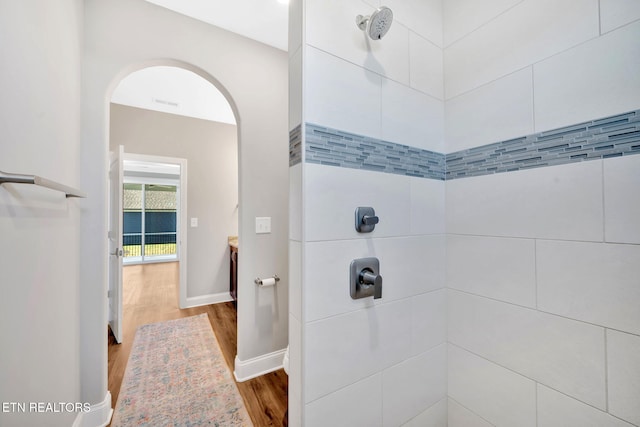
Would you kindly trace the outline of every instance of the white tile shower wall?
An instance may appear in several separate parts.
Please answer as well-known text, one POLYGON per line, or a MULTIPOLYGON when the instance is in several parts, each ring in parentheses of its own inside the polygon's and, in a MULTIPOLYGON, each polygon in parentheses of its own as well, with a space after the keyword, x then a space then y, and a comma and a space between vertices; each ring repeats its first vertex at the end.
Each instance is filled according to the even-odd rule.
POLYGON ((640 75, 637 71, 640 67, 640 22, 636 22, 570 49, 534 65, 535 128, 538 132, 631 110, 640 107, 640 75))
POLYGON ((425 236, 327 241, 306 243, 305 256, 314 262, 308 264, 306 269, 305 308, 306 321, 313 321, 388 302, 407 298, 435 290, 444 288, 444 235, 435 236, 425 236), (384 279, 383 288, 383 298, 375 301, 371 298, 353 300, 349 291, 349 267, 351 260, 365 257, 377 257, 380 262, 380 273, 384 279), (407 266, 416 266, 416 268, 407 268, 407 266))
POLYGON ((616 418, 604 412, 576 400, 568 396, 539 384, 537 386, 537 399, 538 427, 564 427, 569 426, 592 427, 632 427, 632 425, 626 422, 616 418))
POLYGON ((303 102, 304 106, 305 122, 323 125, 346 131, 377 138, 381 137, 380 117, 381 113, 381 76, 312 47, 307 47, 304 56, 304 67, 305 71, 304 82, 305 93, 303 102))
POLYGON ((607 356, 608 384, 609 412, 636 425, 640 425, 640 350, 640 336, 607 330, 607 337, 608 351, 607 356))
POLYGON ((533 97, 532 68, 528 67, 454 98, 447 100, 445 104, 445 121, 446 149, 447 153, 527 135, 534 133, 533 114, 533 97))
POLYGON ((378 373, 373 375, 308 404, 307 409, 307 421, 306 426, 313 427, 324 427, 328 426, 345 427, 383 427, 383 397, 382 374, 378 373))
POLYGON ((289 168, 289 237, 291 240, 302 241, 302 163, 289 168))
POLYGON ((448 233, 493 236, 598 241, 603 240, 602 171, 602 161, 592 161, 463 179, 458 179, 446 182, 446 220, 448 233))
POLYGON ((444 51, 445 95, 447 99, 456 96, 509 74, 599 35, 598 0, 567 0, 560 2, 556 0, 525 0, 478 28, 469 35, 448 46, 444 51))
POLYGON ((538 308, 543 311, 640 335, 640 245, 621 245, 613 244, 540 240, 536 242, 536 251, 538 302, 538 308))
POLYGON ((402 425, 405 427, 447 427, 447 420, 448 416, 447 411, 448 406, 446 396, 437 403, 402 425))
MULTIPOLYGON (((449 289, 449 341, 464 340, 460 345, 538 383, 538 426, 638 424, 639 380, 638 375, 639 350, 632 345, 640 336, 610 330, 606 327, 637 333, 639 296, 631 283, 637 284, 640 201, 636 192, 640 182, 640 155, 577 164, 473 178, 457 179, 446 183, 447 233, 470 235, 452 237, 458 246, 448 246, 448 287, 480 295, 474 296, 449 289), (536 291, 531 308, 516 307, 519 288, 530 290, 532 282, 536 291), (506 254, 513 238, 527 238, 534 251, 519 249, 506 254), (493 252, 499 258, 480 262, 493 252), (510 276, 527 265, 526 273, 510 276), (536 266, 532 281, 530 266, 536 266), (526 360, 534 353, 536 361, 526 360)), ((640 81, 636 72, 640 67, 640 8, 635 1, 620 0, 580 1, 490 1, 475 15, 469 0, 445 1, 445 39, 446 152, 504 140, 505 128, 529 125, 537 132, 640 109, 640 81), (510 98, 527 86, 525 77, 518 85, 508 81, 518 74, 532 73, 533 95, 510 98), (528 124, 523 102, 533 109, 528 124)), ((452 376, 458 377, 449 358, 450 397, 452 376)), ((484 405, 465 407, 479 414, 484 405)), ((455 422, 450 409, 449 422, 455 422)))
POLYGON ((447 287, 527 307, 536 308, 535 241, 530 239, 500 238, 490 237, 468 236, 449 234, 447 238, 447 255, 446 259, 447 267, 447 287))
POLYGON ((305 333, 304 397, 308 403, 408 359, 411 355, 412 345, 412 335, 410 326, 412 305, 410 298, 399 301, 378 305, 353 312, 319 321, 307 323, 305 333))
POLYGON ((400 22, 394 22, 392 27, 384 38, 384 42, 377 42, 368 38, 363 31, 358 28, 355 21, 357 15, 367 15, 374 11, 371 6, 360 0, 306 0, 306 40, 307 44, 356 65, 404 84, 409 85, 409 61, 408 28, 400 22))
POLYGON ((448 393, 451 398, 484 419, 497 426, 524 427, 536 427, 535 382, 454 345, 449 344, 448 349, 448 393))
POLYGON ((302 411, 303 407, 302 386, 302 325, 299 319, 290 313, 289 316, 289 361, 288 384, 288 421, 290 426, 298 426, 302 425, 302 411))
POLYGON ((444 151, 444 109, 442 101, 427 95, 419 91, 387 79, 383 79, 381 89, 381 139, 441 153, 444 151))
POLYGON ((640 192, 636 191, 640 188, 640 155, 604 160, 604 192, 605 241, 615 243, 625 243, 640 244, 640 204, 640 192))
POLYGON ((393 10, 394 14, 394 20, 401 22, 422 36, 438 46, 442 47, 442 2, 439 0, 386 0, 385 4, 393 10))
POLYGON ((480 2, 473 0, 447 0, 443 2, 443 36, 444 46, 446 47, 480 27, 524 0, 487 0, 480 2))
POLYGON ((383 237, 406 236, 418 234, 439 234, 444 232, 444 182, 362 170, 326 166, 305 163, 305 194, 313 196, 305 199, 305 228, 307 241, 373 238, 383 237), (359 233, 355 230, 354 213, 357 206, 373 206, 380 221, 373 232, 368 234, 359 233), (433 181, 427 183, 421 181, 433 181))
POLYGON ((302 53, 302 49, 298 49, 289 59, 289 130, 293 129, 302 123, 302 53))
POLYGON ((603 34, 613 30, 633 21, 640 19, 640 2, 633 0, 600 0, 601 31, 603 34))
POLYGON ((410 76, 410 86, 440 100, 444 99, 443 74, 443 57, 441 48, 411 30, 409 34, 410 76))
POLYGON ((449 397, 448 404, 448 427, 492 427, 493 425, 476 414, 449 397))
POLYGON ((481 356, 497 364, 572 396, 601 409, 606 408, 604 328, 544 313, 531 309, 468 294, 449 289, 448 310, 448 338, 450 342, 481 356))
POLYGON ((447 394, 447 373, 445 368, 447 356, 447 345, 444 343, 439 346, 418 356, 411 358, 391 367, 383 372, 382 390, 384 403, 383 408, 383 427, 395 427, 403 424, 444 398, 447 394))

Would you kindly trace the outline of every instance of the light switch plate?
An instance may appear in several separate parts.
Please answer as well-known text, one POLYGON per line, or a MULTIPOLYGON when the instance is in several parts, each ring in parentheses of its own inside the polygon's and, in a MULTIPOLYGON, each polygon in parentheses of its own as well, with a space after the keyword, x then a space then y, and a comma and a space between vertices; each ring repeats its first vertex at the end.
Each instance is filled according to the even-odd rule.
POLYGON ((256 234, 262 234, 271 233, 271 217, 256 217, 256 234))
POLYGON ((198 227, 198 218, 196 217, 192 218, 191 217, 190 224, 192 228, 198 227))

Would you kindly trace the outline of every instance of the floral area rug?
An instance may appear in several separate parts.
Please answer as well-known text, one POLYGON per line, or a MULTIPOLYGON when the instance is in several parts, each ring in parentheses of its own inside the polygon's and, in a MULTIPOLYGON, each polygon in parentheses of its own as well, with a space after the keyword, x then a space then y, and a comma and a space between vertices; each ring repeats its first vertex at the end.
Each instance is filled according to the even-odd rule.
POLYGON ((113 416, 112 427, 145 426, 153 427, 166 426, 253 426, 234 381, 222 355, 206 314, 196 316, 140 326, 137 330, 113 416))

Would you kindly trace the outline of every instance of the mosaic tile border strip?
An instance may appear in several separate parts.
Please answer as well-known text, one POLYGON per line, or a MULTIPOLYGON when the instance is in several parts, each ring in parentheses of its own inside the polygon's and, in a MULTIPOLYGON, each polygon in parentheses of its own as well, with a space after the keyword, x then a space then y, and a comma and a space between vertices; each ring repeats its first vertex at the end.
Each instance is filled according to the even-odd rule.
POLYGON ((397 174, 409 176, 441 180, 445 180, 445 158, 443 154, 408 146, 354 134, 312 124, 307 123, 305 130, 305 146, 306 162, 327 165, 397 174))
POLYGON ((301 125, 299 125, 293 129, 289 133, 289 165, 290 167, 295 165, 301 163, 302 159, 302 142, 301 125))
POLYGON ((446 180, 520 170, 629 155, 640 154, 640 110, 620 114, 518 138, 451 153, 446 155, 446 180))

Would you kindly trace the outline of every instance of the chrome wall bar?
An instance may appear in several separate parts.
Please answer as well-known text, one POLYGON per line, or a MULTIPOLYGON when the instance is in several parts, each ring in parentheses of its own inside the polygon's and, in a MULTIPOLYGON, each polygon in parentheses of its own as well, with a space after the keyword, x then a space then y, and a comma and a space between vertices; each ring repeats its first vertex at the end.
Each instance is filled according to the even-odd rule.
POLYGON ((65 193, 67 198, 75 197, 80 198, 86 198, 86 194, 78 190, 44 178, 35 175, 15 174, 0 171, 0 184, 8 183, 31 184, 44 187, 65 193))

